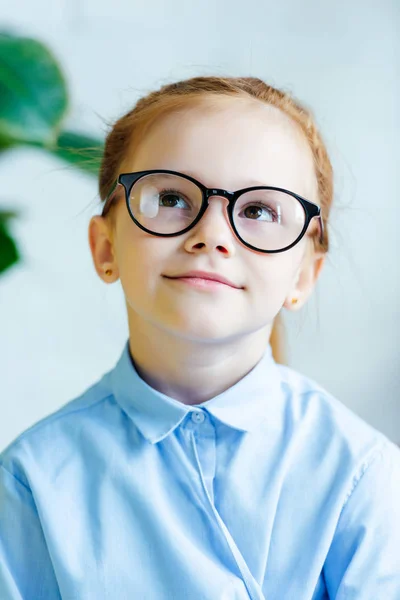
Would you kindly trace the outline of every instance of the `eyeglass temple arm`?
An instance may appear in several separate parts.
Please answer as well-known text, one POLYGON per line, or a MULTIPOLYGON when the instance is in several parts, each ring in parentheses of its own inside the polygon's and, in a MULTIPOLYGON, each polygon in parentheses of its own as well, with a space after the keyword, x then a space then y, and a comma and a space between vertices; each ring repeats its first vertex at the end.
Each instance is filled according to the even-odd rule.
POLYGON ((324 233, 324 228, 323 221, 321 213, 316 217, 318 218, 320 233, 320 242, 322 245, 323 241, 324 233))
POLYGON ((120 184, 117 180, 113 185, 106 197, 103 207, 102 211, 101 216, 105 216, 114 200, 119 187, 123 187, 121 183, 120 184))

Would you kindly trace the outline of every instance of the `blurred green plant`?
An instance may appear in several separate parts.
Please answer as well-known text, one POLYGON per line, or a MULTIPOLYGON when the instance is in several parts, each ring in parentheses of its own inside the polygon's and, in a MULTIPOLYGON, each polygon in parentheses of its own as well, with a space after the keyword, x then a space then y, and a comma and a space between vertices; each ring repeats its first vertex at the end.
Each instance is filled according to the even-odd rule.
MULTIPOLYGON (((19 37, 7 32, 0 32, 0 161, 5 153, 17 147, 33 147, 56 156, 80 170, 92 175, 98 175, 103 148, 103 142, 92 137, 64 129, 63 124, 69 108, 69 101, 67 87, 60 65, 50 50, 39 41, 24 37, 19 37)), ((12 219, 18 218, 19 212, 11 208, 0 210, 0 275, 21 260, 17 243, 12 236, 10 224, 12 219)), ((4 204, 0 188, 0 205, 4 204)))

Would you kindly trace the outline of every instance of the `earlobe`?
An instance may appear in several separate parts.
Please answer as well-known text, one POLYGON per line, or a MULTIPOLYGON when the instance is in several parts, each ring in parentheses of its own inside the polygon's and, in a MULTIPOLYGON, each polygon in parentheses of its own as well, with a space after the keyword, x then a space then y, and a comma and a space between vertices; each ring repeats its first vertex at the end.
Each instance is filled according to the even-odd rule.
POLYGON ((112 241, 109 235, 109 230, 104 218, 100 216, 95 216, 91 218, 88 229, 88 240, 92 256, 93 263, 96 271, 100 278, 108 284, 118 279, 118 270, 116 267, 112 241))
POLYGON ((299 295, 294 295, 287 298, 284 303, 283 307, 287 309, 287 310, 291 310, 293 311, 297 310, 301 307, 303 303, 301 298, 301 294, 297 294, 299 295))
POLYGON ((298 309, 300 305, 299 302, 301 295, 301 291, 298 284, 301 279, 302 273, 300 268, 296 273, 296 277, 293 283, 294 288, 290 294, 285 300, 284 307, 290 310, 294 310, 298 309))
POLYGON ((286 299, 283 306, 288 310, 299 310, 307 301, 313 290, 324 265, 326 257, 325 253, 316 253, 308 259, 306 264, 302 267, 298 273, 291 292, 286 299))

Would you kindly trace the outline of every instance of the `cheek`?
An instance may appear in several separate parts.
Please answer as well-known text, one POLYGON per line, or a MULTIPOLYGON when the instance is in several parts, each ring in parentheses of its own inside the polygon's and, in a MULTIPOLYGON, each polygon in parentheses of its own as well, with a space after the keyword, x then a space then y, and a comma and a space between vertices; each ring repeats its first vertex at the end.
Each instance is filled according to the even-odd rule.
POLYGON ((126 290, 136 295, 140 292, 156 288, 158 282, 162 275, 171 272, 177 262, 176 257, 177 253, 176 244, 171 243, 172 239, 164 239, 152 236, 140 230, 133 224, 134 229, 127 227, 123 235, 120 236, 117 247, 117 255, 121 281, 126 290))
POLYGON ((256 265, 248 266, 254 274, 252 278, 253 284, 257 294, 264 300, 269 299, 275 303, 283 303, 287 295, 291 289, 300 260, 299 252, 292 253, 288 252, 272 255, 268 255, 261 257, 265 260, 257 261, 256 265))

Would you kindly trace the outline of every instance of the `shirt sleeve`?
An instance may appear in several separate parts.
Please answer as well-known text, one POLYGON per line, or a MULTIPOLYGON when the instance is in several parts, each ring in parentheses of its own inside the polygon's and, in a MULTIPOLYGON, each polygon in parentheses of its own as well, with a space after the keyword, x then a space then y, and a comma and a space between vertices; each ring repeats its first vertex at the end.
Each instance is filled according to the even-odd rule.
POLYGON ((34 500, 31 491, 0 464, 0 600, 57 600, 61 597, 48 551, 34 500))
POLYGON ((400 450, 388 440, 372 453, 368 462, 364 465, 342 510, 332 544, 324 566, 324 574, 330 600, 400 600, 400 450))

